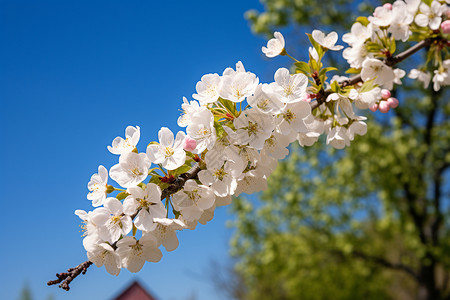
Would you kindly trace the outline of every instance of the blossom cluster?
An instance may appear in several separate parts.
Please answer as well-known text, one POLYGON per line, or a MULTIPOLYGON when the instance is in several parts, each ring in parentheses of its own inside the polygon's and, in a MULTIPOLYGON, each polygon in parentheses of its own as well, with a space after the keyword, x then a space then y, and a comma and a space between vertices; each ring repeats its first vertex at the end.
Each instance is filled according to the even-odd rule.
MULTIPOLYGON (((352 72, 360 74, 362 80, 349 84, 350 78, 335 76, 328 81, 327 73, 336 69, 323 67, 322 60, 327 51, 339 51, 344 47, 336 44, 339 36, 334 32, 327 34, 315 29, 309 36, 312 46, 309 50, 309 62, 296 61, 294 74, 284 67, 275 71, 273 83, 261 83, 255 74, 246 70, 241 62, 219 74, 205 74, 197 84, 193 100, 183 99, 178 125, 186 130, 175 133, 165 127, 160 128, 157 141, 149 142, 145 152, 139 153, 137 147, 140 137, 140 127, 126 127, 125 138, 117 137, 108 148, 111 153, 119 156, 118 163, 108 170, 101 165, 88 183, 88 199, 92 201, 93 211, 76 210, 76 214, 83 220, 85 235, 83 242, 89 260, 98 266, 104 265, 109 273, 117 275, 123 267, 132 272, 138 272, 146 262, 158 262, 162 257, 161 246, 171 252, 178 247, 177 230, 195 229, 198 223, 205 224, 213 218, 216 207, 230 204, 233 196, 258 192, 266 188, 268 178, 280 160, 289 154, 288 146, 295 141, 302 146, 311 146, 324 134, 327 143, 339 150, 349 145, 356 135, 363 135, 367 132, 366 117, 358 115, 361 110, 368 109, 385 113, 399 105, 398 100, 390 95, 394 84, 400 84, 406 72, 400 69, 393 69, 389 63, 395 51, 395 40, 408 41, 416 34, 434 38, 439 43, 431 46, 429 51, 442 51, 440 41, 446 44, 448 7, 443 1, 421 2, 417 0, 407 0, 376 8, 373 16, 360 19, 342 39, 350 46, 342 52, 350 65, 352 72), (109 185, 110 179, 116 182, 120 187, 109 185)), ((434 90, 450 84, 450 59, 440 54, 432 63, 434 90)), ((275 33, 275 37, 261 50, 269 57, 288 55, 282 33, 275 33)), ((426 88, 432 76, 414 68, 408 76, 423 82, 426 88)))
MULTIPOLYGON (((450 1, 441 1, 435 0, 431 1, 409 0, 402 1, 398 0, 392 4, 388 3, 375 9, 374 14, 368 18, 361 18, 352 26, 351 31, 343 36, 343 41, 351 46, 343 50, 343 56, 352 68, 361 72, 362 80, 368 80, 377 76, 374 83, 391 91, 393 84, 401 84, 401 78, 407 74, 403 69, 393 69, 377 58, 389 59, 396 50, 396 41, 420 40, 431 37, 443 36, 450 34, 450 10, 448 5, 450 1)), ((447 40, 443 39, 439 44, 431 45, 430 54, 436 53, 438 58, 434 61, 433 73, 428 70, 426 65, 418 69, 411 69, 408 75, 409 78, 416 79, 423 83, 424 88, 427 88, 431 79, 433 83, 433 88, 436 92, 443 86, 450 85, 450 78, 449 74, 450 60, 443 60, 438 53, 444 48, 448 46, 447 40)), ((431 60, 428 58, 427 63, 431 60)))

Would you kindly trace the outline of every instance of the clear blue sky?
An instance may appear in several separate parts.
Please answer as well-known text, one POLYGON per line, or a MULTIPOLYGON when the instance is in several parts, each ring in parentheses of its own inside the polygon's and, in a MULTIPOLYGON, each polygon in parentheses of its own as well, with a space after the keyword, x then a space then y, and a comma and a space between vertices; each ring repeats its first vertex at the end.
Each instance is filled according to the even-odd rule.
POLYGON ((195 91, 195 85, 203 74, 221 72, 241 59, 247 69, 256 73, 264 83, 270 81, 276 67, 288 66, 287 60, 279 58, 269 61, 263 58, 260 49, 266 42, 264 38, 253 36, 243 15, 250 8, 262 9, 259 1, 216 1, 206 0, 184 1, 96 1, 0 0, 0 115, 2 134, 0 150, 0 182, 3 211, 1 223, 3 231, 0 252, 0 299, 16 300, 25 282, 29 283, 35 300, 43 300, 51 293, 57 300, 110 299, 137 277, 161 300, 185 299, 194 294, 200 299, 219 300, 208 277, 215 272, 210 268, 211 260, 228 262, 228 241, 232 231, 224 226, 228 218, 227 209, 220 208, 212 222, 193 231, 179 231, 180 247, 172 253, 165 253, 162 261, 156 264, 147 263, 137 276, 125 270, 117 277, 109 275, 104 268, 91 267, 86 275, 75 280, 69 293, 45 284, 56 274, 87 260, 78 226, 80 220, 72 213, 77 209, 91 210, 90 202, 86 198, 88 181, 100 163, 109 168, 117 162, 118 157, 109 153, 106 148, 116 136, 123 136, 126 125, 140 125, 141 141, 139 150, 143 151, 147 143, 156 139, 158 131, 163 125, 178 131, 176 123, 183 96, 190 97, 195 91))

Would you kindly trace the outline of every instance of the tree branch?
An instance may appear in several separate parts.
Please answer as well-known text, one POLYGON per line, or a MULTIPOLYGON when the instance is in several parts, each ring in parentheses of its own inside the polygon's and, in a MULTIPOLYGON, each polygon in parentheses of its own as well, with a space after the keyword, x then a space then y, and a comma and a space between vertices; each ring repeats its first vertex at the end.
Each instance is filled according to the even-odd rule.
POLYGON ((59 286, 61 288, 67 291, 71 290, 69 285, 71 281, 81 274, 85 274, 88 268, 93 263, 90 261, 86 261, 74 268, 70 268, 66 271, 68 272, 61 273, 57 273, 56 276, 59 279, 49 281, 48 280, 47 285, 54 285, 59 283, 62 282, 59 286))

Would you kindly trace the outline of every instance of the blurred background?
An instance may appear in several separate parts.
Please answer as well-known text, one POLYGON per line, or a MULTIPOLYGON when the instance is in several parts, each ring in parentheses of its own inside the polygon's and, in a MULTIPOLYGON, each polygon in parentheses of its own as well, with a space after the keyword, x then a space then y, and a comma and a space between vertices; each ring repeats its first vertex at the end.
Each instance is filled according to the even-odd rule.
MULTIPOLYGON (((136 275, 124 269, 118 277, 111 276, 102 268, 90 267, 86 275, 76 278, 69 292, 45 285, 55 275, 86 260, 76 209, 91 210, 90 202, 86 198, 88 181, 100 163, 109 168, 118 161, 106 148, 116 136, 124 136, 126 125, 141 126, 141 141, 137 148, 143 152, 148 142, 156 140, 159 127, 166 126, 175 132, 183 95, 190 99, 201 76, 207 73, 219 73, 241 60, 246 68, 259 76, 261 82, 271 82, 277 68, 291 66, 286 56, 267 60, 260 51, 275 30, 285 35, 287 51, 299 59, 308 59, 306 32, 317 29, 346 33, 358 14, 368 15, 380 1, 321 0, 319 4, 312 0, 186 1, 52 1, 0 0, 0 108, 2 128, 0 185, 4 210, 0 223, 5 230, 1 249, 0 298, 10 300, 113 299, 134 280, 139 280, 158 300, 187 299, 449 299, 449 195, 450 133, 448 90, 435 93, 407 80, 395 92, 401 106, 384 116, 377 112, 370 117, 368 134, 355 140, 350 148, 338 152, 320 143, 310 148, 290 147, 291 155, 281 163, 269 181, 269 189, 262 194, 235 199, 231 207, 217 209, 212 222, 193 231, 178 232, 180 247, 173 252, 164 254, 161 263, 149 263, 136 275)), ((401 66, 407 70, 424 61, 421 52, 401 66)), ((339 52, 329 57, 329 62, 346 69, 339 52)))

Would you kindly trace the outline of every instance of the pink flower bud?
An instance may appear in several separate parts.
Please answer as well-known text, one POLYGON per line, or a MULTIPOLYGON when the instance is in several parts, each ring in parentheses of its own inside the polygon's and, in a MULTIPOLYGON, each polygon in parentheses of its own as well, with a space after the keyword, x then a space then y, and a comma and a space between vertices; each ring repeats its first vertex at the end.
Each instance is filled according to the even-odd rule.
POLYGON ((372 112, 376 112, 378 108, 378 104, 375 104, 369 107, 369 108, 372 112))
POLYGON ((381 95, 384 100, 387 100, 390 96, 391 98, 391 94, 390 91, 386 89, 382 89, 381 91, 381 95))
POLYGON ((392 4, 388 3, 385 3, 383 6, 385 9, 392 10, 392 4))
POLYGON ((442 21, 441 26, 442 32, 445 34, 449 34, 450 32, 450 20, 447 20, 443 22, 442 21))
POLYGON ((383 113, 385 113, 389 112, 390 108, 390 107, 387 101, 381 101, 379 104, 379 111, 383 113))
POLYGON ((304 96, 303 101, 310 103, 312 98, 310 94, 306 93, 305 98, 304 96))
POLYGON ((187 151, 191 152, 196 149, 197 144, 195 139, 190 138, 192 137, 187 136, 184 141, 184 150, 187 151))
POLYGON ((399 103, 398 99, 394 98, 395 97, 390 97, 386 102, 388 103, 391 108, 395 108, 398 107, 399 103))

